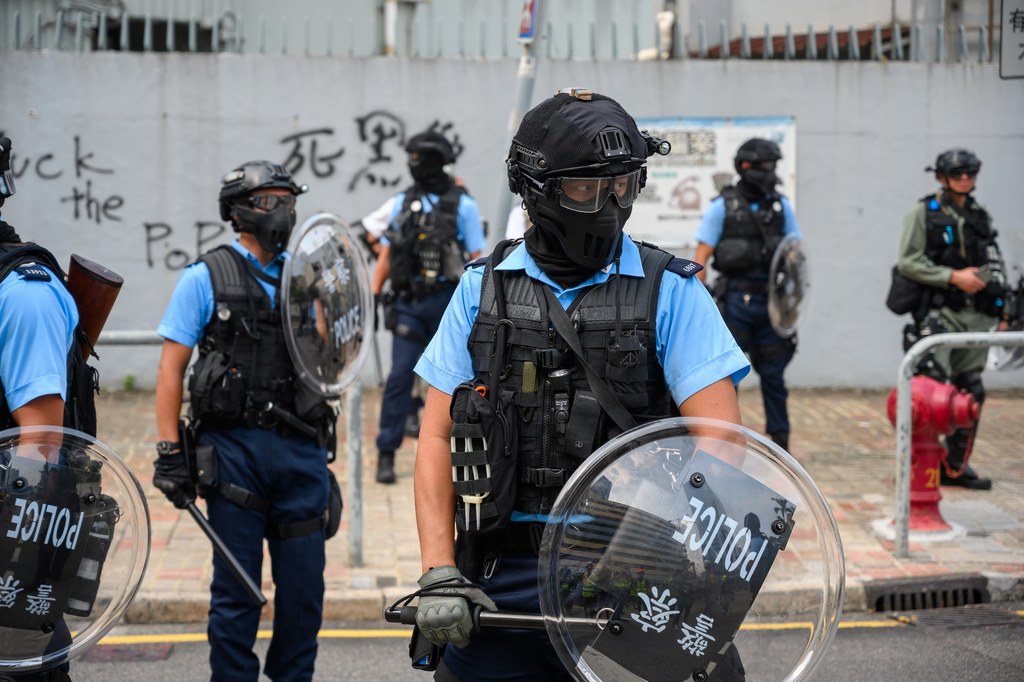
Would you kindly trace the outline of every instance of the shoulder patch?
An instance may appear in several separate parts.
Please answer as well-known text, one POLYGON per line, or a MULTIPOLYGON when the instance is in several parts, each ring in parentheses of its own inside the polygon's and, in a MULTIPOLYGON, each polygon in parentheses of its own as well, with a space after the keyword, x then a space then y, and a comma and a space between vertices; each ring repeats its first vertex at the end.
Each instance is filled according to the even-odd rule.
POLYGON ((672 257, 665 269, 684 278, 688 278, 698 273, 705 268, 704 266, 689 260, 677 257, 672 257))
POLYGON ((51 281, 51 276, 42 266, 36 263, 26 263, 12 269, 17 273, 25 280, 42 281, 51 281))

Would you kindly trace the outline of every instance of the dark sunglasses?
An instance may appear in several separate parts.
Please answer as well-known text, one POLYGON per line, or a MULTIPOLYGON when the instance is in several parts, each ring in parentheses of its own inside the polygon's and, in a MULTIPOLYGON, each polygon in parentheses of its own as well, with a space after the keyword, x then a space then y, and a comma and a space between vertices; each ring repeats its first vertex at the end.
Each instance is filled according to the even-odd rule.
POLYGON ((960 167, 948 170, 946 173, 947 177, 957 179, 966 176, 973 179, 978 175, 978 168, 960 167))
POLYGON ((247 197, 246 202, 251 208, 262 211, 267 212, 271 211, 282 205, 292 209, 295 205, 296 201, 295 196, 291 195, 263 194, 256 194, 247 197))

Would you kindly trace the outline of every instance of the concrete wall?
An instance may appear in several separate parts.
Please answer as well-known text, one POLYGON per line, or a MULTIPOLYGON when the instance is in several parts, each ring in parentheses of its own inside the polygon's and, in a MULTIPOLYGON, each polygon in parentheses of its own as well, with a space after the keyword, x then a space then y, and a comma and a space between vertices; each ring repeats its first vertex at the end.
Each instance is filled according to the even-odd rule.
MULTIPOLYGON (((203 250, 232 236, 219 222, 216 198, 221 174, 239 163, 257 157, 288 161, 312 190, 299 201, 300 219, 322 209, 352 220, 364 215, 408 182, 399 139, 434 124, 447 129, 464 149, 457 166, 492 224, 504 180, 504 135, 515 96, 515 61, 344 59, 235 55, 141 54, 14 52, 0 60, 0 129, 14 137, 18 194, 4 206, 3 218, 65 259, 72 251, 103 263, 123 275, 127 283, 108 323, 107 329, 154 329, 183 265, 203 250)), ((624 62, 545 62, 540 65, 534 102, 566 84, 585 85, 618 98, 636 117, 795 115, 799 209, 812 269, 813 293, 790 378, 795 386, 885 387, 893 384, 900 356, 900 321, 883 304, 903 218, 914 201, 936 186, 924 169, 940 150, 957 144, 973 148, 984 161, 977 197, 993 214, 1009 264, 1024 264, 1024 240, 1016 199, 1024 140, 1019 114, 1024 108, 1024 87, 1020 81, 1000 81, 995 65, 682 61, 644 64, 624 62)), ((103 378, 111 386, 132 374, 140 386, 153 385, 157 350, 101 347, 103 378)), ((993 386, 1022 386, 1021 372, 987 376, 993 386)))

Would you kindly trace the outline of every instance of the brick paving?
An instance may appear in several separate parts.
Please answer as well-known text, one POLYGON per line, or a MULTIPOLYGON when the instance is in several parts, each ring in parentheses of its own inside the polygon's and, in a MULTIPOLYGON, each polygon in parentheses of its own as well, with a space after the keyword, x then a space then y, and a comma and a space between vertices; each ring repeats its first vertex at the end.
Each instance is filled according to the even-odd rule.
MULTIPOLYGON (((832 509, 842 538, 845 557, 847 610, 865 610, 864 585, 873 580, 976 574, 987 576, 993 600, 1024 600, 1024 391, 992 391, 985 404, 982 424, 972 462, 978 471, 996 481, 987 493, 943 486, 940 510, 945 519, 966 529, 959 537, 938 542, 911 536, 909 558, 895 558, 892 541, 878 537, 872 525, 891 518, 894 512, 895 436, 886 414, 888 391, 822 390, 791 391, 791 453, 812 476, 832 509)), ((347 500, 340 534, 328 542, 325 615, 331 620, 379 620, 383 605, 414 589, 420 570, 413 504, 412 479, 415 439, 407 438, 397 455, 398 484, 383 487, 374 481, 379 390, 367 388, 362 397, 362 544, 354 545, 350 524, 354 516, 346 456, 347 446, 343 415, 337 461, 332 464, 347 500), (361 566, 351 560, 361 550, 361 566)), ((155 437, 154 395, 150 392, 105 392, 99 397, 100 438, 129 462, 146 492, 152 523, 152 543, 148 568, 142 585, 125 618, 129 623, 205 621, 212 570, 210 545, 188 514, 175 510, 151 484, 155 437)), ((765 589, 794 594, 807 587, 806 576, 822 569, 813 535, 794 534, 790 549, 780 554, 765 589)), ((763 410, 756 386, 739 392, 744 423, 754 430, 763 429, 763 410)), ((268 558, 264 565, 262 589, 271 601, 264 615, 269 618, 273 591, 268 558)))

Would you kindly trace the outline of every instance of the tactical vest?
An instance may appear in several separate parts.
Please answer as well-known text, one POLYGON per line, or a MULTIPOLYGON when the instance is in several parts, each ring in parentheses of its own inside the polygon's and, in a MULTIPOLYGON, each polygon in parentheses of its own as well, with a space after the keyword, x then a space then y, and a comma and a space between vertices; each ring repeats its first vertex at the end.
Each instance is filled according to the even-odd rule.
MULTIPOLYGON (((67 355, 67 382, 64 405, 64 426, 95 436, 97 429, 95 397, 99 390, 98 374, 82 355, 81 345, 86 336, 79 325, 74 332, 75 341, 67 355)), ((0 283, 15 269, 31 263, 38 263, 47 267, 57 278, 63 286, 67 286, 66 275, 51 253, 38 244, 0 244, 0 283)), ((10 428, 16 425, 6 400, 4 388, 0 382, 0 430, 10 428)))
MULTIPOLYGON (((484 271, 479 312, 472 328, 468 342, 477 382, 488 384, 497 326, 511 323, 504 355, 508 361, 499 381, 502 395, 511 395, 516 418, 519 471, 515 510, 527 513, 548 513, 564 482, 594 449, 621 432, 595 397, 581 365, 549 322, 548 305, 540 284, 521 271, 501 271, 508 320, 499 320, 491 266, 484 271)), ((638 243, 645 277, 613 277, 580 293, 566 312, 576 328, 585 357, 638 424, 678 414, 656 355, 656 313, 661 280, 666 268, 687 277, 698 269, 683 270, 690 263, 651 246, 638 243)))
POLYGON ((780 196, 766 196, 755 213, 750 203, 733 185, 722 189, 721 195, 725 206, 725 215, 721 237, 714 253, 714 266, 723 276, 731 278, 755 278, 766 279, 775 250, 784 237, 784 217, 780 196))
POLYGON ((440 289, 454 287, 464 269, 466 253, 458 238, 458 207, 465 189, 454 185, 440 197, 429 213, 422 210, 427 196, 416 186, 406 189, 403 203, 395 221, 386 233, 390 244, 390 279, 395 293, 406 298, 419 298, 440 289))
MULTIPOLYGON (((921 199, 925 206, 925 256, 938 265, 958 269, 987 265, 1002 272, 1003 268, 1002 260, 996 241, 996 232, 992 229, 990 215, 969 196, 965 212, 961 212, 953 206, 942 203, 940 195, 932 194, 921 199), (959 225, 962 217, 963 221, 962 232, 959 225)), ((1004 303, 1004 282, 992 282, 985 290, 971 297, 955 287, 943 288, 929 286, 933 307, 947 306, 955 310, 960 310, 970 303, 983 312, 996 316, 1001 314, 1004 303)))
POLYGON ((280 305, 272 307, 270 298, 255 278, 267 278, 231 246, 221 246, 198 258, 209 268, 214 296, 215 311, 198 346, 199 355, 189 380, 191 417, 207 423, 253 427, 273 427, 278 420, 266 410, 268 403, 294 413, 296 392, 296 376, 286 343, 280 305))

